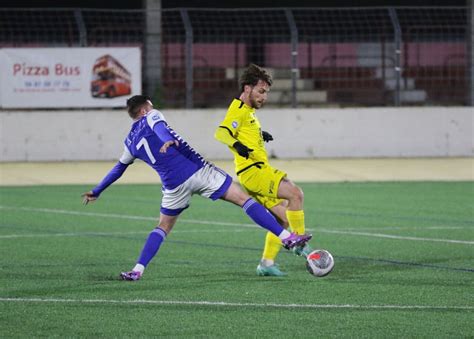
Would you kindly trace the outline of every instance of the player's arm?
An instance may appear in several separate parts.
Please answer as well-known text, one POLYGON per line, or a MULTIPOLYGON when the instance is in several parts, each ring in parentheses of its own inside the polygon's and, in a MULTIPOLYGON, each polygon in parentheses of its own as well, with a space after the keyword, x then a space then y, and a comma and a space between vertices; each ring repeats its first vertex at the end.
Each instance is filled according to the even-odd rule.
POLYGON ((147 122, 154 132, 163 143, 162 147, 160 149, 160 153, 166 153, 168 148, 173 145, 177 147, 179 146, 179 142, 172 136, 170 132, 166 121, 162 113, 157 110, 153 110, 148 113, 147 118, 147 122))
POLYGON ((214 136, 217 140, 231 147, 238 141, 235 137, 234 139, 233 133, 228 127, 224 126, 219 126, 216 130, 214 136))
POLYGON ((99 184, 94 188, 90 191, 86 192, 82 194, 83 202, 86 206, 90 202, 96 200, 104 190, 112 184, 121 177, 131 163, 133 162, 134 158, 130 153, 124 145, 124 151, 120 159, 99 184))
POLYGON ((225 144, 231 148, 238 141, 237 136, 242 124, 242 115, 232 109, 232 104, 227 112, 225 117, 223 121, 219 125, 215 131, 214 136, 217 140, 225 144))
POLYGON ((229 110, 224 120, 218 127, 215 132, 214 137, 219 141, 235 149, 239 155, 248 159, 253 149, 248 148, 248 147, 240 142, 235 136, 240 128, 242 124, 242 115, 238 114, 229 110))
POLYGON ((217 140, 235 149, 239 155, 248 159, 250 155, 250 153, 254 150, 249 148, 233 137, 232 132, 227 127, 223 126, 219 126, 216 130, 214 136, 217 140))
POLYGON ((167 127, 166 122, 162 121, 160 121, 153 126, 153 130, 160 140, 163 141, 163 145, 160 149, 160 153, 166 153, 168 148, 173 145, 177 147, 179 146, 179 142, 172 136, 167 127))

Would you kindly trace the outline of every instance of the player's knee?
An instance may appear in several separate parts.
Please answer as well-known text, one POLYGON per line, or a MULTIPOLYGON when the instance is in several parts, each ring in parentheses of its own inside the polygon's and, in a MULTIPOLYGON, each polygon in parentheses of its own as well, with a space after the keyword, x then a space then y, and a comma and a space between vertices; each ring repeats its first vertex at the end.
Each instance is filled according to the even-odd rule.
POLYGON ((224 196, 224 199, 233 203, 240 206, 243 206, 246 201, 250 198, 250 196, 241 190, 236 184, 232 183, 232 184, 229 189, 224 196))
POLYGON ((154 228, 159 228, 163 230, 167 234, 169 234, 171 231, 172 227, 173 226, 167 223, 160 223, 154 228))
POLYGON ((163 214, 161 214, 160 217, 158 224, 157 223, 156 228, 160 228, 168 234, 170 233, 172 229, 175 224, 178 217, 178 215, 176 216, 167 216, 163 214))
POLYGON ((293 186, 290 192, 290 198, 289 200, 294 203, 301 204, 303 203, 304 199, 304 194, 302 190, 302 189, 297 186, 293 186))
POLYGON ((249 195, 242 191, 241 190, 238 197, 239 201, 238 205, 243 206, 247 200, 251 198, 249 195))

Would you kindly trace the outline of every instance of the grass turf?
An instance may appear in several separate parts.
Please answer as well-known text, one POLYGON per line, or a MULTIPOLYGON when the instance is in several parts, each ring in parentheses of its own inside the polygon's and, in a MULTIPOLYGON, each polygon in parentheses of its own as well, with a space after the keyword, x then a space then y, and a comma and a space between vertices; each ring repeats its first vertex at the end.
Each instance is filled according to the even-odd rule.
POLYGON ((474 217, 473 212, 474 182, 373 183, 301 184, 305 194, 306 225, 315 236, 311 246, 329 249, 337 261, 334 271, 325 278, 314 278, 305 271, 303 259, 282 251, 278 258, 281 268, 290 274, 285 278, 257 277, 255 271, 262 249, 265 232, 254 226, 239 208, 230 204, 194 197, 190 208, 186 210, 139 283, 117 281, 118 272, 132 268, 147 235, 155 225, 159 210, 160 187, 155 185, 118 185, 110 187, 94 205, 81 206, 80 194, 91 187, 77 185, 57 186, 1 187, 0 252, 0 337, 49 336, 53 337, 87 336, 278 337, 300 335, 314 337, 474 337, 474 310, 474 217))

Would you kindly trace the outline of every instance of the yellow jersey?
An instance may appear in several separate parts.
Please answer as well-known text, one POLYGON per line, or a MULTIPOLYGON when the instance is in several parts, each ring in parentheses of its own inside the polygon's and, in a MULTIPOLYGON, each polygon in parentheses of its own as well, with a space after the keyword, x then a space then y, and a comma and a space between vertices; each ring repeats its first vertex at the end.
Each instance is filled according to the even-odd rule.
POLYGON ((234 99, 228 109, 226 116, 217 129, 215 135, 216 139, 228 145, 234 156, 235 171, 238 173, 252 166, 262 164, 268 164, 268 159, 262 136, 260 123, 255 113, 255 109, 247 105, 239 99, 234 99), (232 147, 237 140, 254 151, 250 153, 249 159, 247 159, 239 155, 236 150, 232 147))

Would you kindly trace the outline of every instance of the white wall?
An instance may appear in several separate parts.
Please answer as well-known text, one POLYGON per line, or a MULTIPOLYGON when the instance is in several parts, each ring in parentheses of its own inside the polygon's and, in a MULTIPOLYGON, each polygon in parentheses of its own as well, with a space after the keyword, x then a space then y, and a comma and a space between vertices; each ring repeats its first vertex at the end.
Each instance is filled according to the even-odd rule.
MULTIPOLYGON (((417 157, 474 156, 473 125, 473 109, 469 107, 408 107, 400 108, 297 109, 262 109, 257 112, 263 128, 272 134, 276 140, 266 145, 268 152, 280 158, 333 157, 417 157)), ((0 111, 0 131, 1 161, 50 161, 73 160, 116 160, 121 153, 123 140, 128 131, 131 121, 125 110, 100 110, 96 111, 40 111, 36 112, 14 111, 0 111)), ((214 131, 225 115, 225 109, 206 110, 163 110, 169 124, 202 155, 210 159, 229 159, 230 152, 213 138, 214 131)))

